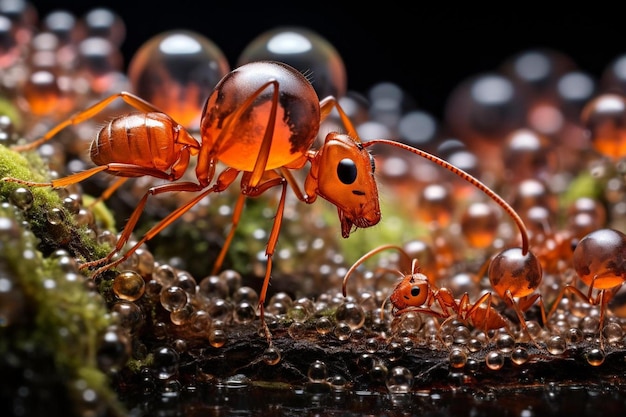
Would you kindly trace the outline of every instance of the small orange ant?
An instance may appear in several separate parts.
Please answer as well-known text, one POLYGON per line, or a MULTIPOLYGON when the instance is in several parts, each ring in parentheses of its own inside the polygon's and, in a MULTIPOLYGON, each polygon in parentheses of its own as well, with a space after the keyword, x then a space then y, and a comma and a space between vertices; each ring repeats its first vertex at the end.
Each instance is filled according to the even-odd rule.
POLYGON ((281 193, 266 249, 267 264, 259 299, 260 318, 269 342, 271 337, 264 318, 264 306, 272 268, 272 259, 278 239, 284 211, 287 187, 291 188, 300 201, 312 205, 319 195, 337 207, 342 236, 346 238, 357 228, 366 228, 377 224, 381 218, 373 157, 366 148, 376 144, 395 146, 423 157, 457 174, 484 192, 508 212, 520 229, 524 251, 528 251, 528 236, 523 222, 517 213, 497 194, 472 176, 432 154, 391 140, 379 139, 361 142, 355 128, 334 97, 330 96, 320 100, 308 79, 297 70, 283 63, 271 61, 257 61, 240 66, 222 78, 206 101, 201 117, 200 142, 182 126, 150 103, 129 92, 121 92, 104 99, 60 123, 39 139, 31 143, 13 148, 19 151, 31 150, 51 139, 64 128, 91 119, 118 98, 140 111, 115 117, 100 130, 90 148, 90 155, 95 167, 54 180, 41 183, 12 178, 2 180, 32 186, 63 187, 78 183, 100 172, 105 172, 120 177, 101 194, 108 198, 127 178, 149 176, 169 182, 149 188, 131 214, 112 251, 104 258, 81 264, 82 268, 101 266, 93 273, 93 277, 129 258, 140 247, 210 194, 225 191, 242 174, 240 184, 241 192, 234 206, 231 229, 213 267, 213 274, 220 270, 243 211, 246 198, 259 196, 271 189, 280 189, 281 193), (152 227, 134 245, 118 258, 113 258, 126 246, 150 196, 169 192, 198 192, 197 196, 176 209, 152 227), (318 149, 313 148, 321 124, 333 110, 337 111, 347 133, 329 132, 318 149), (192 155, 197 157, 195 171, 196 181, 179 181, 187 171, 192 155), (291 171, 303 169, 307 162, 311 164, 302 189, 291 171), (226 167, 216 175, 217 168, 220 163, 226 167))
MULTIPOLYGON (((412 258, 411 273, 407 274, 397 271, 401 278, 393 290, 390 296, 383 301, 381 308, 381 320, 384 319, 384 307, 388 299, 392 305, 392 313, 396 318, 409 311, 427 314, 438 318, 445 319, 457 318, 473 327, 486 331, 509 327, 509 321, 496 310, 491 304, 492 295, 488 292, 484 294, 474 303, 470 302, 469 295, 466 291, 460 299, 456 299, 449 288, 437 288, 429 281, 428 277, 421 272, 418 259, 412 258)), ((409 258, 409 256, 402 247, 391 244, 387 244, 374 248, 357 260, 344 275, 342 291, 346 297, 346 287, 348 279, 358 266, 374 255, 384 250, 395 249, 404 257, 409 258)))

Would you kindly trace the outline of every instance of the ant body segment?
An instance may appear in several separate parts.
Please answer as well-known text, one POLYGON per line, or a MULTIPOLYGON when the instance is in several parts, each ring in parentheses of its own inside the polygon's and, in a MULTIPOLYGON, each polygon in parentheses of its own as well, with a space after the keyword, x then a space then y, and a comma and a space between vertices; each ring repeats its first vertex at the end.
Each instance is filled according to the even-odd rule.
POLYGON ((30 186, 63 187, 78 183, 100 172, 105 172, 118 177, 102 194, 101 199, 109 197, 123 182, 133 177, 150 176, 166 182, 148 189, 128 219, 113 249, 103 258, 81 264, 81 269, 98 267, 91 276, 96 276, 128 259, 135 251, 211 193, 219 193, 229 188, 241 174, 239 196, 234 205, 232 225, 212 269, 214 275, 221 269, 248 197, 257 197, 271 189, 280 189, 280 196, 266 247, 267 264, 259 297, 260 318, 270 345, 271 336, 265 321, 264 308, 272 267, 272 259, 277 243, 283 218, 287 188, 291 188, 298 199, 307 204, 313 204, 319 196, 337 207, 342 237, 347 238, 357 228, 367 228, 377 224, 381 217, 377 186, 374 174, 374 158, 366 148, 376 144, 395 146, 423 157, 455 173, 481 190, 500 205, 513 219, 521 232, 523 252, 528 252, 528 236, 522 220, 508 203, 477 179, 438 157, 407 145, 390 140, 380 139, 361 142, 355 128, 334 97, 330 96, 320 100, 308 79, 289 65, 272 61, 258 61, 243 65, 223 77, 208 98, 203 109, 198 140, 182 126, 148 102, 131 93, 121 92, 104 99, 60 123, 39 139, 28 144, 14 147, 17 151, 32 150, 49 140, 66 127, 89 120, 119 98, 139 111, 118 116, 104 126, 91 144, 90 155, 95 167, 47 182, 36 182, 7 177, 2 180, 30 186), (136 244, 115 259, 130 239, 150 196, 171 192, 189 192, 198 194, 152 226, 136 244), (313 147, 321 124, 334 109, 338 113, 347 133, 330 132, 318 148, 313 147), (196 181, 179 181, 187 171, 192 157, 196 157, 195 172, 196 181), (307 162, 311 166, 301 187, 292 171, 304 169, 307 162), (218 164, 226 166, 218 172, 218 164))

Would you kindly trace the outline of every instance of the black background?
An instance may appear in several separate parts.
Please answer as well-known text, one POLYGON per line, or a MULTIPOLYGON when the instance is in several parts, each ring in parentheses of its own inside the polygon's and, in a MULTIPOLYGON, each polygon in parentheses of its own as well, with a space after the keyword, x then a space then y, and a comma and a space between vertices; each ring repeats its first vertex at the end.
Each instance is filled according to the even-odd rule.
POLYGON ((569 2, 566 8, 546 2, 536 5, 526 2, 500 2, 498 6, 477 5, 467 2, 460 6, 448 3, 379 1, 344 4, 338 1, 293 0, 289 2, 190 1, 180 0, 161 2, 69 0, 43 1, 31 1, 42 17, 52 10, 62 9, 72 11, 78 18, 95 7, 108 7, 120 15, 126 24, 127 33, 122 49, 127 64, 134 52, 148 39, 164 30, 179 29, 195 30, 213 40, 223 51, 233 66, 243 48, 259 34, 280 25, 302 25, 314 30, 331 42, 341 54, 347 69, 349 90, 363 92, 380 81, 391 81, 403 88, 420 108, 440 117, 448 94, 463 80, 478 73, 495 69, 514 54, 535 47, 550 48, 566 54, 584 71, 597 79, 613 59, 626 52, 626 20, 616 1, 612 7, 596 2, 569 2))

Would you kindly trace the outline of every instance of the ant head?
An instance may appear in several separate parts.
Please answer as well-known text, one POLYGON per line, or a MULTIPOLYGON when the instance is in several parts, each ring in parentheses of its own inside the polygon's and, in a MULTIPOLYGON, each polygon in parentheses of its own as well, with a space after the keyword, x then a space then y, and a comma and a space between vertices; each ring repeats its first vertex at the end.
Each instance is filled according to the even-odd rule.
POLYGON ((429 297, 429 292, 430 288, 428 279, 423 273, 414 273, 409 275, 405 275, 401 281, 397 284, 389 298, 394 307, 399 310, 409 307, 419 307, 425 304, 429 297))
POLYGON ((377 224, 380 220, 381 215, 380 211, 377 186, 374 176, 375 166, 373 157, 361 144, 347 135, 334 132, 330 132, 327 136, 324 144, 311 168, 311 175, 317 178, 317 194, 337 207, 342 229, 342 237, 347 238, 354 227, 366 228, 377 224))

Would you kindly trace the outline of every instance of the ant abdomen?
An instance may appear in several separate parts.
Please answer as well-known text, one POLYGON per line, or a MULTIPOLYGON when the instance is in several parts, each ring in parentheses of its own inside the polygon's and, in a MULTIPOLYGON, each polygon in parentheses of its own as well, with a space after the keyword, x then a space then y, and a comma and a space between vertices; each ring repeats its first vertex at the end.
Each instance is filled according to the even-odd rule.
POLYGON ((274 169, 291 163, 304 155, 310 148, 317 136, 320 123, 320 107, 316 92, 309 81, 299 72, 293 68, 278 62, 260 61, 247 64, 231 72, 220 81, 206 102, 201 125, 201 135, 203 139, 203 146, 214 148, 213 153, 219 154, 219 159, 230 167, 245 171, 252 171, 256 162, 260 147, 268 129, 273 129, 270 153, 265 169, 274 169), (272 117, 274 103, 276 103, 276 118, 272 117), (278 96, 277 101, 272 100, 274 93, 278 96), (275 120, 272 126, 270 120, 275 120))

